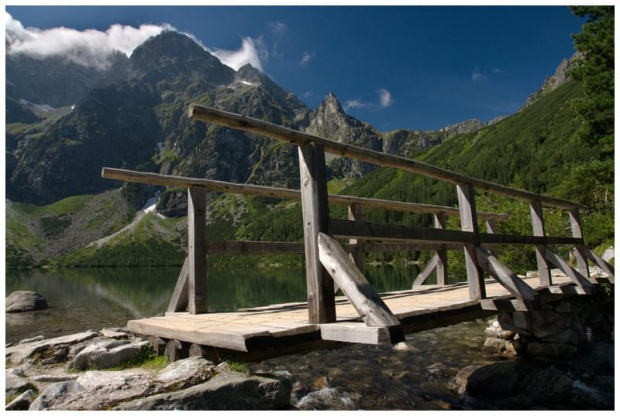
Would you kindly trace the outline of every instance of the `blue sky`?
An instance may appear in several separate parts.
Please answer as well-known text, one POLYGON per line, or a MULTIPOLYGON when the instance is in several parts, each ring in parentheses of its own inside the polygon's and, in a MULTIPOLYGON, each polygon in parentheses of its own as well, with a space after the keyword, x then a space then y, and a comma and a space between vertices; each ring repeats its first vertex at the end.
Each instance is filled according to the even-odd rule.
POLYGON ((272 7, 224 6, 155 6, 127 7, 122 6, 32 7, 5 7, 14 20, 27 28, 49 29, 62 26, 80 31, 91 29, 106 31, 113 23, 137 27, 144 24, 159 25, 170 24, 179 31, 191 33, 209 50, 241 54, 253 53, 263 70, 279 85, 294 93, 310 107, 315 109, 329 91, 333 91, 350 114, 384 131, 400 128, 419 129, 436 129, 471 118, 487 121, 499 115, 511 114, 518 110, 529 94, 536 90, 561 61, 574 53, 570 34, 579 32, 584 20, 571 14, 566 6, 449 6, 357 6, 335 7, 305 6, 272 7), (239 52, 245 42, 246 50, 239 52))

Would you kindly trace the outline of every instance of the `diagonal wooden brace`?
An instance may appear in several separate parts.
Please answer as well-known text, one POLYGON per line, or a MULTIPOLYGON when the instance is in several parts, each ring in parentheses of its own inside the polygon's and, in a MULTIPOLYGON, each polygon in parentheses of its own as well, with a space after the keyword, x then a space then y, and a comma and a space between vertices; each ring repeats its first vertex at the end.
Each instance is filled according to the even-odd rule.
POLYGON ((189 267, 189 259, 190 258, 186 257, 184 262, 168 306, 167 312, 181 312, 186 311, 188 305, 189 283, 188 285, 189 267))
POLYGON ((422 272, 420 272, 416 278, 413 283, 412 288, 424 284, 430 277, 435 270, 436 270, 439 259, 439 255, 435 254, 427 264, 422 272))
POLYGON ((553 251, 547 247, 545 253, 548 260, 561 270, 575 283, 579 286, 583 288, 589 294, 595 293, 596 289, 593 283, 584 276, 578 271, 573 268, 563 259, 553 251))
POLYGON ((535 303, 537 299, 536 291, 524 282, 513 272, 505 266, 494 256, 486 249, 477 246, 476 251, 478 264, 516 298, 522 301, 527 302, 535 303))
POLYGON ((390 327, 391 340, 393 343, 403 341, 404 337, 400 323, 363 275, 355 265, 343 248, 331 237, 323 233, 318 233, 319 257, 322 264, 344 293, 367 326, 384 327, 390 327))
POLYGON ((590 249, 586 247, 585 252, 586 257, 594 263, 606 273, 611 283, 614 283, 615 275, 615 268, 610 264, 597 255, 590 249))

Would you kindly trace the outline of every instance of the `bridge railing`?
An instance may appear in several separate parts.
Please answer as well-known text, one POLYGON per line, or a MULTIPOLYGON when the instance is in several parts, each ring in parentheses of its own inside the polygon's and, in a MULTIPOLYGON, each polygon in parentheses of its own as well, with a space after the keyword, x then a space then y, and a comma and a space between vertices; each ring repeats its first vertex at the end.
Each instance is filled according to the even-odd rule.
POLYGON ((536 247, 539 276, 542 285, 552 287, 550 265, 558 266, 584 291, 590 291, 595 287, 589 277, 587 259, 592 260, 613 277, 613 268, 585 247, 578 209, 586 207, 573 202, 508 187, 464 175, 417 161, 353 146, 311 135, 252 118, 212 108, 191 105, 188 110, 190 118, 265 136, 297 145, 299 157, 300 191, 259 186, 104 168, 103 177, 170 186, 188 187, 188 259, 179 279, 171 305, 175 309, 182 305, 184 296, 188 296, 187 307, 190 313, 206 312, 205 252, 210 248, 225 253, 228 249, 249 252, 271 252, 278 249, 297 251, 301 247, 295 243, 272 245, 263 242, 205 243, 205 190, 280 198, 301 199, 303 219, 309 318, 310 323, 335 322, 334 281, 340 287, 367 324, 373 326, 396 326, 398 321, 372 289, 359 269, 363 267, 363 252, 398 247, 423 247, 437 252, 430 266, 417 277, 415 284, 422 284, 435 269, 438 273, 438 283, 445 283, 445 250, 450 249, 464 250, 470 298, 483 300, 486 296, 483 269, 493 277, 523 304, 531 306, 536 304, 536 292, 505 266, 493 254, 492 247, 501 244, 528 244, 536 247), (454 184, 458 198, 458 208, 380 200, 327 194, 325 155, 325 151, 386 167, 396 168, 454 184), (475 203, 476 190, 524 201, 530 205, 533 235, 508 235, 495 233, 494 221, 505 219, 505 214, 482 213, 477 211, 475 203), (366 222, 361 217, 362 205, 405 211, 427 213, 435 216, 435 228, 416 228, 366 222), (573 237, 546 237, 542 208, 543 204, 568 211, 573 237), (578 265, 577 271, 548 247, 555 244, 574 246, 578 265), (330 219, 328 206, 329 202, 348 205, 349 220, 330 219), (449 230, 444 227, 446 214, 460 217, 461 230, 449 230), (487 234, 478 229, 478 218, 487 220, 487 234), (349 239, 349 245, 344 248, 333 237, 349 239), (374 244, 373 240, 388 241, 374 244))

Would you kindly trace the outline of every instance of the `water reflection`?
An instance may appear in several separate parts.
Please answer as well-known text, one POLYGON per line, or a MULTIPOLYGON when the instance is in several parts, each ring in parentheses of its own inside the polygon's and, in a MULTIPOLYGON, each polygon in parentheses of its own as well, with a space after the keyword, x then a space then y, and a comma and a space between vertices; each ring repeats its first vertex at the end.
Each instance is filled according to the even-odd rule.
MULTIPOLYGON (((7 342, 12 342, 40 334, 49 337, 112 326, 124 326, 127 320, 152 316, 162 315, 166 309, 180 270, 176 267, 156 268, 112 268, 45 270, 7 270, 6 281, 6 295, 17 290, 31 290, 42 294, 48 301, 50 309, 42 311, 6 315, 7 342)), ((280 303, 304 301, 306 297, 305 271, 302 267, 288 268, 215 267, 208 270, 208 295, 209 309, 214 312, 280 303)), ((414 268, 382 267, 368 267, 366 274, 375 289, 380 292, 408 289, 418 270, 414 268)))

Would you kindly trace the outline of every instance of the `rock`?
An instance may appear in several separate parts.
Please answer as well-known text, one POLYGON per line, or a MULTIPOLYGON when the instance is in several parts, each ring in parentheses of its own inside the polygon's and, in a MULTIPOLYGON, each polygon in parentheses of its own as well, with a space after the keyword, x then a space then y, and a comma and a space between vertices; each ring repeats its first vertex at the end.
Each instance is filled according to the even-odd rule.
POLYGON ((300 410, 352 410, 356 409, 355 405, 348 392, 342 392, 335 388, 325 387, 325 388, 312 392, 302 398, 296 404, 296 408, 300 410))
POLYGON ((96 337, 98 333, 91 331, 60 337, 14 346, 6 349, 6 355, 10 357, 11 364, 21 364, 25 359, 30 357, 37 353, 43 352, 49 349, 52 349, 62 345, 70 345, 85 341, 96 337))
POLYGON ((6 396, 11 396, 25 391, 33 387, 29 379, 25 377, 23 377, 23 373, 16 371, 12 369, 5 370, 5 388, 6 396))
POLYGON ((456 374, 456 370, 448 368, 445 364, 440 363, 436 363, 426 368, 426 375, 429 381, 434 382, 446 382, 453 378, 456 374))
POLYGON ((162 384, 166 390, 175 389, 180 389, 204 382, 211 378, 215 373, 215 367, 213 363, 201 357, 192 357, 176 361, 170 364, 156 375, 155 381, 162 384))
POLYGON ((48 383, 54 383, 75 380, 80 376, 76 374, 42 374, 40 375, 32 376, 31 379, 33 382, 48 383))
POLYGON ((458 371, 453 380, 454 384, 454 388, 460 395, 464 395, 467 391, 467 386, 468 380, 472 373, 483 366, 467 366, 458 371))
POLYGON ((119 331, 118 329, 114 328, 104 328, 98 333, 103 337, 107 338, 120 339, 124 339, 129 337, 129 334, 123 331, 119 331))
POLYGON ((74 369, 83 370, 90 367, 98 369, 104 369, 114 367, 139 355, 143 349, 148 347, 148 341, 129 343, 123 340, 113 340, 95 344, 87 347, 76 356, 69 366, 70 369, 74 369))
POLYGON ((554 310, 559 313, 568 313, 572 312, 571 304, 567 301, 559 301, 561 302, 557 302, 554 306, 554 310))
POLYGON ((524 394, 520 394, 501 400, 497 401, 497 408, 504 410, 530 410, 531 402, 530 398, 524 394))
POLYGON ((29 410, 43 410, 50 409, 58 403, 60 403, 69 395, 73 393, 78 393, 84 392, 84 388, 76 381, 68 381, 64 382, 56 383, 47 387, 32 403, 29 408, 29 410))
POLYGON ((80 394, 67 397, 60 408, 72 410, 99 410, 116 406, 120 403, 151 395, 155 390, 148 371, 141 369, 129 369, 121 371, 89 371, 80 376, 76 381, 86 392, 80 394))
POLYGON ((419 350, 412 346, 408 343, 403 341, 403 342, 396 343, 393 347, 392 347, 394 351, 409 352, 418 352, 419 350))
POLYGON ((21 345, 28 343, 45 340, 43 335, 40 335, 35 337, 21 340, 19 343, 21 345))
POLYGON ((47 300, 41 295, 35 292, 29 291, 16 291, 7 296, 5 301, 6 311, 7 313, 11 313, 40 310, 48 308, 47 300))
POLYGON ((460 384, 459 392, 463 391, 473 396, 501 396, 506 397, 513 394, 518 385, 520 369, 517 363, 506 361, 476 368, 466 367, 457 374, 460 384))
POLYGON ((570 401, 573 384, 573 380, 565 374, 561 372, 554 367, 551 366, 535 374, 526 389, 525 393, 532 401, 545 403, 552 402, 570 401))
POLYGON ((35 391, 30 389, 26 391, 17 397, 8 404, 5 408, 5 410, 28 410, 31 404, 32 399, 36 395, 35 391))
POLYGON ((539 275, 538 271, 527 271, 526 274, 526 278, 538 278, 539 276, 539 275))
POLYGON ((531 356, 549 358, 555 359, 564 358, 572 358, 577 354, 578 350, 576 346, 564 344, 531 342, 527 344, 527 354, 531 356))
POLYGON ((562 331, 558 333, 544 338, 542 342, 548 343, 552 343, 567 344, 577 346, 579 346, 581 342, 581 338, 580 334, 576 331, 570 328, 562 331))
POLYGON ((120 410, 258 410, 283 409, 288 407, 291 393, 291 384, 285 380, 278 380, 248 375, 236 372, 224 372, 201 384, 180 391, 155 395, 125 403, 120 406, 120 410))
POLYGON ((487 338, 484 344, 483 349, 486 353, 495 354, 507 355, 512 356, 516 356, 517 352, 514 347, 512 343, 503 339, 495 338, 487 338))

